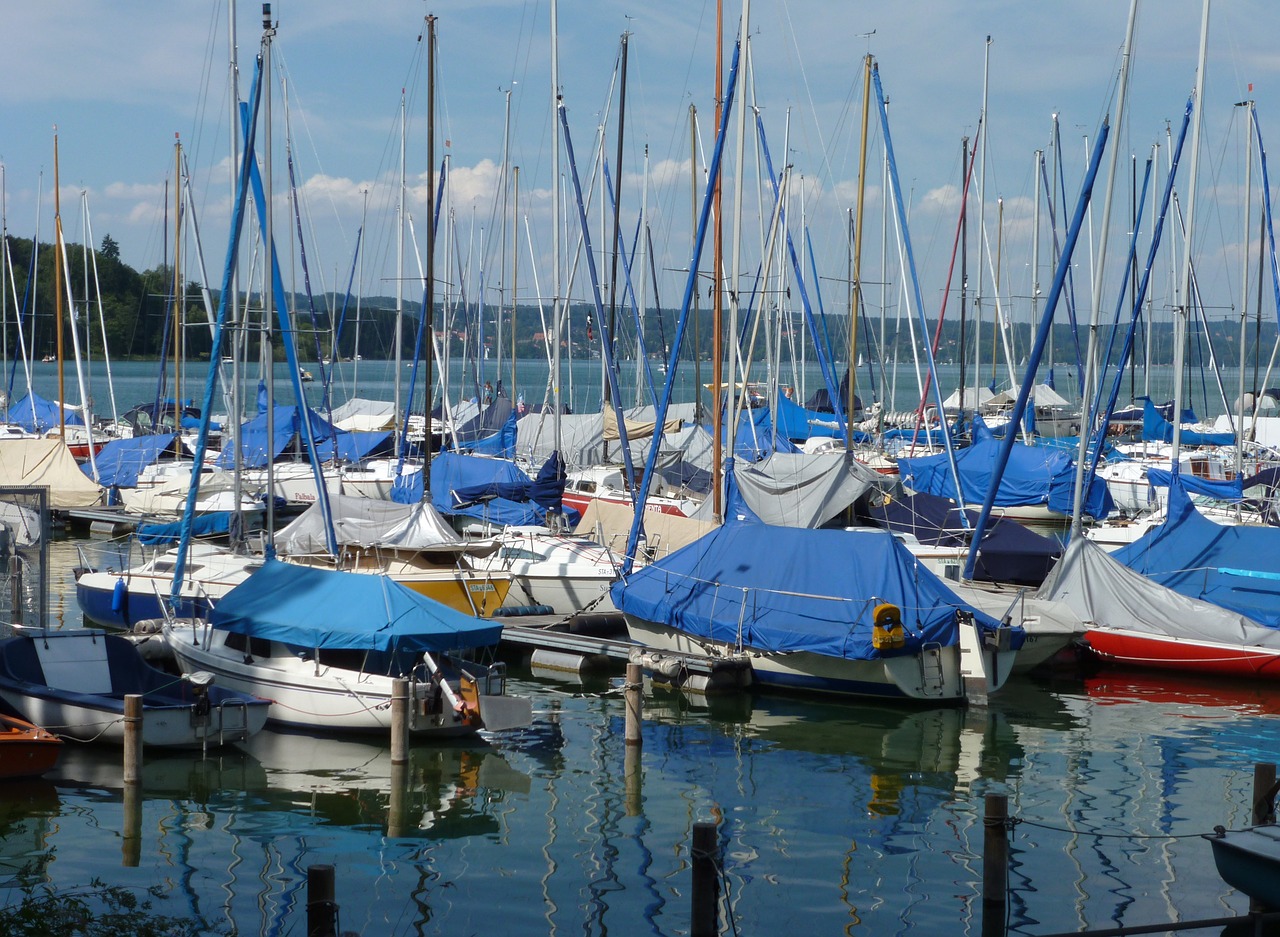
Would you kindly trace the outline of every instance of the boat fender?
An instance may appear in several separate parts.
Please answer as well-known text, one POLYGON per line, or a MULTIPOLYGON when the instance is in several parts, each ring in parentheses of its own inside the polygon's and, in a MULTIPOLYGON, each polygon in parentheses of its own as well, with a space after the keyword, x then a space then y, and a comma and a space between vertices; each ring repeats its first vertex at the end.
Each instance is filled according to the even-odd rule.
POLYGON ((875 650, 882 651, 902 648, 905 644, 905 634, 901 619, 901 611, 897 606, 890 603, 881 603, 873 609, 873 626, 872 643, 875 650))
POLYGON ((127 587, 124 578, 120 577, 114 585, 111 603, 111 609, 113 613, 120 613, 124 606, 127 595, 127 587))

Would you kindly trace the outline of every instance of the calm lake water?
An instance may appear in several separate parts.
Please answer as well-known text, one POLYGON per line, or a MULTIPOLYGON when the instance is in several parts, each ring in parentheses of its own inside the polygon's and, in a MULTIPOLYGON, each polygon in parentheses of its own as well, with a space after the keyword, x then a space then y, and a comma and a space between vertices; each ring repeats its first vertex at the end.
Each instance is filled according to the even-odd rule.
MULTIPOLYGON (((1007 793, 1013 817, 1010 932, 1029 935, 1245 913, 1248 903, 1219 880, 1203 832, 1247 825, 1254 763, 1276 758, 1280 690, 1118 674, 1015 681, 982 709, 918 709, 761 696, 720 701, 708 708, 677 696, 647 697, 639 792, 625 786, 624 701, 607 679, 584 686, 540 678, 518 667, 514 690, 535 699, 534 727, 478 744, 414 749, 405 787, 394 794, 388 746, 378 739, 330 740, 270 732, 215 756, 147 754, 140 806, 125 805, 119 750, 74 746, 47 779, 0 787, 0 860, 7 871, 35 867, 59 888, 103 882, 139 888, 158 884, 167 896, 156 910, 198 920, 204 929, 247 934, 303 934, 306 869, 314 864, 334 864, 342 930, 363 934, 686 934, 690 925, 690 844, 695 821, 718 820, 723 867, 722 933, 980 934, 984 794, 1007 793)), ((81 623, 71 590, 76 543, 51 545, 52 619, 56 627, 81 623)))

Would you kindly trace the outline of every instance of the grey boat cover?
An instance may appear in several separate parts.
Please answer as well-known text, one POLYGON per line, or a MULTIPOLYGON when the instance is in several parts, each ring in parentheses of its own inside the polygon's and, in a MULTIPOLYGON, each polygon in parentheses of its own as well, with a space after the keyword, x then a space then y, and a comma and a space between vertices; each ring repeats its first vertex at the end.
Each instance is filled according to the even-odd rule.
POLYGON ((340 429, 351 431, 379 431, 391 429, 395 424, 396 416, 393 402, 361 398, 352 398, 331 410, 331 422, 340 429))
MULTIPOLYGON (((567 469, 581 468, 605 462, 605 419, 602 412, 585 414, 564 414, 560 417, 561 457, 567 469)), ((541 465, 555 449, 554 412, 544 411, 523 416, 517 424, 516 456, 541 465)), ((625 410, 624 418, 628 424, 652 424, 657 416, 652 405, 625 410)), ((677 420, 688 422, 694 418, 695 403, 670 405, 666 425, 671 426, 677 420)), ((650 436, 630 443, 633 459, 639 462, 647 450, 650 436)), ((615 443, 610 446, 608 462, 620 462, 619 446, 615 443)), ((672 436, 663 437, 662 449, 670 449, 672 436)))
MULTIPOLYGON (((857 461, 851 451, 838 450, 814 454, 775 453, 758 463, 735 463, 734 475, 739 492, 747 506, 764 523, 774 526, 818 528, 837 516, 870 490, 896 486, 894 482, 857 461)), ((711 519, 711 499, 707 499, 694 517, 711 519)))
POLYGON ((1240 614, 1210 603, 1182 595, 1152 581, 1118 562, 1101 547, 1084 537, 1077 537, 1068 546, 1063 556, 1037 593, 1037 597, 1062 602, 1093 628, 1122 630, 1189 640, 1233 645, 1280 648, 1280 631, 1263 626, 1240 614))
MULTIPOLYGON (((329 499, 338 546, 376 547, 455 554, 493 552, 493 542, 465 540, 449 525, 429 501, 408 505, 375 499, 344 495, 331 495, 329 499)), ((327 548, 321 504, 317 501, 275 535, 275 544, 281 554, 298 556, 327 553, 327 548)))

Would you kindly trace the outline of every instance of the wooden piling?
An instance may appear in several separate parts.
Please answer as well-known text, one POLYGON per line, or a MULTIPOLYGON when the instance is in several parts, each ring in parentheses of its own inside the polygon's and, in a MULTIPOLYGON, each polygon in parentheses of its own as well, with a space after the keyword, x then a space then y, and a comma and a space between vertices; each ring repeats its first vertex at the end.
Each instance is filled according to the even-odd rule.
POLYGON ((124 783, 123 793, 122 865, 126 867, 137 868, 140 864, 142 833, 142 810, 141 783, 124 783))
POLYGON ((643 673, 640 663, 628 663, 626 669, 625 701, 626 705, 625 732, 625 745, 638 747, 642 745, 643 689, 643 673))
POLYGON ((307 937, 337 937, 337 905, 335 899, 335 867, 331 865, 314 865, 307 867, 307 937))
POLYGON ((1274 801, 1276 793, 1277 767, 1275 763, 1258 763, 1254 767, 1253 804, 1251 825, 1258 825, 1275 822, 1275 806, 1274 801))
POLYGON ((719 866, 717 823, 709 821, 700 821, 693 824, 691 860, 692 895, 691 900, 691 937, 714 937, 718 934, 719 866))
POLYGON ((13 625, 23 625, 24 615, 22 560, 16 554, 9 558, 9 583, 11 599, 11 621, 13 625))
POLYGON ((398 764, 393 761, 391 769, 388 817, 388 838, 399 838, 404 836, 407 828, 408 802, 408 764, 398 764))
POLYGON ((391 765, 403 765, 408 763, 408 726, 409 704, 409 681, 403 678, 396 678, 392 684, 391 709, 391 765))
POLYGON ((626 814, 630 817, 636 817, 642 815, 642 793, 641 748, 637 745, 626 745, 624 752, 624 775, 626 814))
POLYGON ((985 796, 984 815, 983 894, 982 937, 1002 937, 1006 934, 1008 866, 1007 795, 989 794, 985 796))
POLYGON ((137 784, 141 779, 143 712, 143 697, 137 693, 124 696, 124 721, 123 770, 123 780, 125 784, 137 784))

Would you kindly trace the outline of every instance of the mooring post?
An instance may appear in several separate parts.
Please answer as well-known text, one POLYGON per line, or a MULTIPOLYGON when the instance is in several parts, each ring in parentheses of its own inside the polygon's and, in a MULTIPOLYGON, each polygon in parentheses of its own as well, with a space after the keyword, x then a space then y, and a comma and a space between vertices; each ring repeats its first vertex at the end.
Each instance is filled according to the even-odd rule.
POLYGON ((1253 803, 1251 825, 1258 825, 1275 822, 1275 807, 1274 802, 1276 794, 1277 766, 1273 763, 1257 763, 1254 767, 1253 803))
POLYGON ((11 616, 12 624, 17 625, 23 624, 24 615, 22 562, 20 557, 13 555, 9 561, 9 569, 11 604, 11 616))
POLYGON ((335 899, 335 869, 333 865, 314 865, 307 868, 307 937, 337 937, 337 907, 335 899))
POLYGON ((642 746, 643 691, 643 677, 642 668, 639 663, 628 663, 626 669, 625 702, 626 706, 625 729, 625 746, 642 746))
MULTIPOLYGON (((1251 814, 1252 825, 1256 826, 1275 822, 1276 817, 1275 806, 1275 799, 1277 792, 1277 767, 1275 763, 1256 763, 1254 769, 1253 802, 1251 814)), ((1251 897, 1249 907, 1250 913, 1262 913, 1268 910, 1267 904, 1251 897)))
POLYGON ((690 937, 714 937, 718 934, 719 866, 717 823, 710 821, 694 822, 692 834, 691 871, 692 885, 690 937))
POLYGON ((409 699, 409 681, 403 678, 396 678, 392 684, 391 707, 391 759, 392 765, 408 764, 408 721, 409 699))
POLYGON ((989 794, 985 796, 984 815, 983 902, 982 937, 1002 937, 1006 933, 1008 865, 1007 808, 1007 795, 989 794))
POLYGON ((129 694, 124 697, 124 719, 123 780, 125 784, 138 783, 141 777, 143 710, 143 696, 136 694, 129 694))

